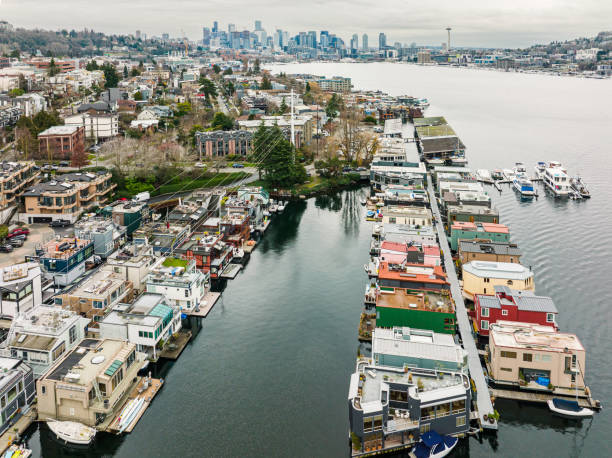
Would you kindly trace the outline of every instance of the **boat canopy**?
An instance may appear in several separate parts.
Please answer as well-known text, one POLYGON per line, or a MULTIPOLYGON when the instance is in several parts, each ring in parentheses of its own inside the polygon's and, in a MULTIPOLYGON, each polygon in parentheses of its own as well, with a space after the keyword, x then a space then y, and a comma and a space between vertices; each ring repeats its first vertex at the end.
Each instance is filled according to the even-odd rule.
POLYGON ((567 400, 558 398, 553 398, 553 403, 556 408, 568 411, 577 412, 581 411, 582 409, 576 401, 567 400))

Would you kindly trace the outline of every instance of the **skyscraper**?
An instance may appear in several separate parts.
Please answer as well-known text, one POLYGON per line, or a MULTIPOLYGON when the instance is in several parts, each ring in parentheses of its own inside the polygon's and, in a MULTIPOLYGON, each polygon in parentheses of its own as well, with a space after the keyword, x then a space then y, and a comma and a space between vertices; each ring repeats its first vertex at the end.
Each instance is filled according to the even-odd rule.
POLYGON ((357 34, 353 34, 350 43, 350 47, 351 51, 356 51, 358 48, 358 36, 357 34))
POLYGON ((209 46, 210 44, 211 33, 209 28, 207 27, 203 27, 202 32, 203 33, 202 37, 202 42, 204 46, 209 46))
POLYGON ((231 33, 236 31, 236 27, 235 24, 228 24, 228 33, 231 34, 231 33))
POLYGON ((368 51, 369 47, 368 46, 368 35, 364 33, 362 36, 362 46, 364 51, 368 51))
POLYGON ((329 45, 329 32, 327 31, 321 31, 320 34, 320 48, 327 48, 329 45))
POLYGON ((381 50, 385 49, 387 45, 386 42, 386 34, 384 33, 379 33, 379 50, 381 50))
POLYGON ((215 33, 217 33, 219 31, 218 28, 218 21, 214 21, 213 24, 212 32, 215 33))
POLYGON ((255 31, 259 31, 263 30, 262 28, 262 24, 261 20, 256 20, 255 23, 255 31))

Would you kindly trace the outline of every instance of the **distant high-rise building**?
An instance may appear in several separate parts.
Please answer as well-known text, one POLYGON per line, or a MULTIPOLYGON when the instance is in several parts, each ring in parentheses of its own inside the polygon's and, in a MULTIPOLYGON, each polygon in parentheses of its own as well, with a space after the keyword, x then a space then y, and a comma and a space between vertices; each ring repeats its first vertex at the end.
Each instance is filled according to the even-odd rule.
POLYGON ((362 47, 364 51, 367 51, 369 49, 368 42, 368 35, 364 33, 362 36, 362 47))
POLYGON ((307 45, 309 48, 313 48, 313 49, 317 47, 317 35, 316 31, 309 31, 307 37, 307 45))
POLYGON ((228 24, 228 33, 231 34, 231 33, 236 31, 236 27, 235 24, 228 24))
POLYGON ((169 41, 169 34, 167 33, 163 33, 162 36, 162 40, 165 41, 169 41))
POLYGON ((255 23, 255 31, 259 31, 263 30, 262 28, 262 24, 261 20, 256 20, 255 23))
POLYGON ((214 21, 213 24, 212 32, 215 33, 219 32, 218 25, 218 21, 214 21))
POLYGON ((452 29, 449 27, 446 28, 448 36, 447 40, 448 42, 447 47, 447 51, 450 51, 451 47, 451 33, 450 33, 452 29))
POLYGON ((386 34, 384 33, 379 33, 379 49, 381 50, 385 49, 387 45, 386 40, 386 34))
POLYGON ((210 29, 207 27, 203 27, 202 32, 203 33, 202 38, 202 42, 204 46, 208 46, 210 45, 211 33, 210 29))
POLYGON ((142 38, 141 37, 141 32, 140 30, 136 30, 135 38, 138 39, 142 38))
POLYGON ((321 31, 320 34, 320 48, 326 48, 328 47, 330 43, 329 36, 329 32, 327 31, 321 31))
POLYGON ((357 34, 353 34, 350 43, 350 47, 351 51, 355 50, 355 52, 358 48, 358 36, 357 34))

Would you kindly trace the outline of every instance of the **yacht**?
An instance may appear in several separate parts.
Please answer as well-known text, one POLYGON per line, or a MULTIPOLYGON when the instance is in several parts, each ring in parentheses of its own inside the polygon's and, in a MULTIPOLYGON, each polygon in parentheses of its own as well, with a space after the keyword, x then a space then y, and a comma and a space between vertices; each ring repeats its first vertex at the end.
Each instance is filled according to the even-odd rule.
POLYGON ((503 178, 503 171, 500 169, 494 169, 491 173, 493 180, 502 180, 503 178))
POLYGON ((96 435, 96 429, 87 426, 78 422, 68 421, 58 421, 50 419, 46 421, 49 428, 59 439, 73 444, 84 445, 90 444, 96 435))
POLYGON ((583 198, 590 198, 591 196, 585 184, 579 176, 570 179, 570 184, 571 188, 583 198))
POLYGON ((519 191, 522 196, 530 197, 535 195, 534 187, 532 182, 525 173, 517 173, 513 181, 513 184, 516 190, 519 191))
POLYGON ((557 196, 568 196, 570 192, 570 185, 568 177, 564 170, 560 167, 550 167, 550 162, 548 167, 546 169, 543 177, 543 181, 546 187, 550 190, 557 196))
POLYGON ((515 175, 514 170, 510 169, 503 169, 502 172, 504 179, 511 182, 514 180, 515 175))
POLYGON ((476 172, 476 176, 478 180, 487 183, 491 183, 493 179, 491 174, 489 170, 483 169, 478 169, 476 172))
POLYGON ((525 176, 527 172, 525 167, 523 163, 521 162, 517 162, 516 161, 515 166, 513 169, 515 176, 519 174, 525 174, 525 176))
POLYGON ((541 178, 543 178, 544 173, 547 166, 547 163, 545 162, 539 161, 534 168, 536 175, 536 177, 541 178))

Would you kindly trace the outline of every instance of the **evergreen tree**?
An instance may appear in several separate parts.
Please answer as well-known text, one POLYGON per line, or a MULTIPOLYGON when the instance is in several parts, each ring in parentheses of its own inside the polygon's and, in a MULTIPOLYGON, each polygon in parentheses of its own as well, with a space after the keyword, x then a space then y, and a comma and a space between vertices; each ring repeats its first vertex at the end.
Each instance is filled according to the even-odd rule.
POLYGON ((280 105, 279 110, 280 114, 284 114, 287 112, 288 108, 288 107, 285 101, 285 98, 283 98, 280 105))
POLYGON ((124 65, 123 72, 123 78, 126 79, 127 79, 129 75, 128 70, 126 65, 124 65))
POLYGON ((262 90, 271 90, 272 88, 271 82, 270 81, 267 75, 264 75, 262 79, 262 82, 260 88, 262 90))
POLYGON ((113 88, 117 87, 119 81, 119 77, 116 70, 114 66, 110 64, 104 64, 102 68, 105 78, 105 88, 113 88))
POLYGON ((48 70, 48 74, 52 77, 60 73, 60 69, 59 68, 56 64, 54 58, 51 58, 48 70))

